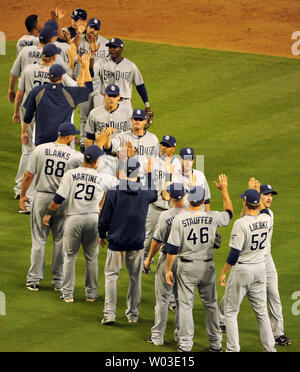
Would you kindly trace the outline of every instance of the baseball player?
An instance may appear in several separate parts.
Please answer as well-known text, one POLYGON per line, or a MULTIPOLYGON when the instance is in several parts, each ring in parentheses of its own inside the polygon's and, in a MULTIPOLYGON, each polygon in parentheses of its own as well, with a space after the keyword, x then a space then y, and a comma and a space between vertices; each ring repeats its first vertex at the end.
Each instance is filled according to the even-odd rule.
MULTIPOLYGON (((128 150, 128 157, 133 156, 137 157, 140 163, 145 165, 149 157, 154 158, 152 159, 158 158, 160 151, 159 141, 155 135, 144 129, 147 122, 147 115, 145 110, 139 109, 135 109, 131 117, 131 121, 132 129, 128 131, 118 134, 112 138, 110 136, 107 142, 104 146, 104 149, 110 153, 119 153, 123 147, 127 146, 128 150)), ((144 173, 142 167, 141 167, 139 176, 142 178, 144 177, 144 173)))
MULTIPOLYGON (((162 191, 166 183, 171 181, 172 175, 176 169, 178 172, 181 168, 180 160, 173 155, 176 149, 176 138, 170 135, 164 135, 160 143, 160 154, 159 158, 156 158, 154 162, 154 168, 153 172, 154 176, 154 181, 156 185, 158 193, 158 199, 154 204, 150 204, 146 222, 146 238, 144 244, 144 258, 146 258, 149 252, 150 247, 154 231, 160 215, 164 211, 170 208, 169 196, 164 195, 162 191)), ((150 268, 142 271, 148 273, 150 268)))
POLYGON ((271 324, 268 314, 266 298, 266 284, 265 259, 266 250, 268 242, 272 220, 269 214, 263 212, 259 213, 260 197, 260 193, 254 189, 248 189, 242 195, 245 212, 244 216, 235 221, 232 230, 229 245, 231 249, 225 264, 219 276, 219 285, 226 286, 225 293, 225 301, 224 305, 227 340, 226 352, 240 352, 238 325, 237 318, 241 303, 246 294, 250 302, 257 318, 261 343, 265 352, 275 352, 275 341, 272 332, 271 324), (231 270, 227 285, 226 282, 226 273, 231 270))
POLYGON ((55 64, 50 67, 49 72, 50 83, 33 88, 29 94, 24 104, 26 110, 24 116, 22 132, 22 143, 28 144, 28 131, 31 122, 35 115, 35 137, 34 144, 36 145, 51 141, 55 137, 56 129, 63 121, 71 121, 73 111, 77 104, 88 99, 88 95, 93 90, 92 86, 91 77, 89 69, 89 55, 85 54, 81 60, 85 85, 84 87, 64 87, 62 84, 63 75, 67 72, 61 65, 55 64))
POLYGON ((125 260, 130 280, 127 298, 127 306, 126 315, 129 323, 137 323, 139 315, 139 306, 141 298, 141 273, 143 262, 143 244, 145 237, 145 222, 149 204, 156 201, 157 197, 157 192, 148 187, 151 185, 151 175, 152 169, 151 160, 149 157, 147 171, 150 176, 150 183, 144 186, 139 180, 138 176, 140 164, 135 156, 126 160, 126 179, 121 180, 119 185, 116 189, 112 189, 108 191, 99 219, 98 228, 100 239, 100 244, 103 248, 107 238, 109 242, 105 267, 105 295, 104 318, 101 320, 103 325, 115 324, 116 315, 117 293, 117 281, 123 263, 125 260))
MULTIPOLYGON (((86 148, 95 142, 102 131, 108 129, 113 131, 111 138, 115 137, 119 133, 125 132, 131 129, 131 118, 127 108, 119 104, 120 99, 119 88, 117 85, 111 84, 106 87, 104 99, 104 105, 95 108, 90 112, 85 129, 86 134, 85 141, 85 146, 86 148)), ((105 154, 100 164, 101 169, 97 169, 116 176, 118 165, 118 157, 107 154, 105 154)))
POLYGON ((68 146, 74 139, 74 137, 78 132, 72 123, 64 123, 59 126, 58 133, 58 137, 56 141, 37 146, 31 153, 30 160, 22 184, 19 204, 22 210, 26 210, 26 203, 28 200, 26 193, 35 176, 35 192, 34 201, 32 206, 31 219, 32 251, 31 249, 31 265, 27 275, 26 287, 30 290, 34 291, 38 291, 40 281, 44 278, 45 262, 45 245, 51 228, 53 236, 52 283, 56 290, 61 289, 63 278, 63 244, 64 210, 63 208, 53 215, 51 227, 47 228, 43 226, 42 219, 50 202, 54 195, 64 174, 68 169, 78 167, 81 163, 83 157, 81 153, 74 150, 68 146))
POLYGON ((98 146, 92 145, 85 151, 83 164, 78 168, 67 171, 64 176, 55 195, 48 208, 43 219, 44 225, 49 225, 57 210, 62 209, 61 205, 65 200, 67 217, 65 225, 63 239, 65 252, 64 275, 61 299, 67 302, 74 302, 73 294, 75 283, 75 264, 81 243, 86 261, 85 286, 87 302, 94 302, 98 297, 98 263, 99 241, 97 229, 99 210, 99 205, 104 193, 108 188, 116 186, 117 179, 106 174, 101 175, 97 170, 99 159, 105 153, 98 146))
MULTIPOLYGON (((195 157, 194 149, 190 147, 181 148, 180 153, 181 167, 179 170, 175 170, 172 179, 173 182, 179 182, 184 184, 187 195, 191 188, 195 186, 202 186, 205 190, 205 198, 204 205, 201 207, 207 211, 211 210, 210 209, 210 190, 205 176, 203 172, 199 170, 193 168, 195 157)), ((188 202, 186 202, 186 206, 188 207, 188 202)))
POLYGON ((123 41, 118 38, 112 38, 106 45, 109 49, 109 57, 95 63, 94 66, 94 75, 99 76, 101 84, 100 87, 102 96, 103 95, 108 84, 115 84, 119 86, 122 103, 128 107, 132 114, 132 107, 131 103, 132 93, 132 83, 136 86, 137 91, 145 105, 145 109, 148 114, 153 116, 153 112, 151 109, 146 88, 141 74, 138 68, 133 62, 122 56, 124 45, 123 41))
MULTIPOLYGON (((106 45, 108 40, 103 37, 99 34, 101 26, 101 21, 96 18, 90 18, 87 24, 87 28, 83 34, 78 50, 79 57, 80 56, 87 52, 91 53, 91 67, 92 69, 95 63, 107 57, 108 55, 108 49, 106 45)), ((89 114, 93 108, 103 105, 103 97, 100 93, 100 81, 99 76, 95 75, 93 77, 93 92, 89 95, 89 100, 79 105, 80 113, 80 126, 81 134, 80 141, 81 150, 84 151, 85 147, 85 128, 89 114)), ((75 76, 77 76, 77 72, 75 70, 75 76)))
POLYGON ((273 195, 279 194, 268 184, 264 184, 260 186, 260 209, 264 211, 266 209, 269 213, 272 221, 269 235, 268 244, 266 250, 265 264, 266 268, 267 296, 267 301, 269 309, 269 315, 273 333, 275 339, 275 343, 281 346, 286 346, 292 343, 292 340, 285 336, 284 331, 283 320, 282 307, 278 287, 278 277, 277 272, 271 253, 271 241, 273 232, 274 220, 274 214, 270 208, 273 200, 273 195))
POLYGON ((201 186, 196 186, 191 189, 188 195, 189 204, 189 211, 178 215, 174 219, 168 241, 166 269, 166 280, 169 285, 173 285, 174 276, 171 269, 178 254, 177 279, 179 310, 179 344, 178 351, 191 351, 193 346, 194 327, 193 314, 194 297, 196 288, 197 288, 206 312, 206 328, 210 344, 209 352, 222 352, 222 334, 219 327, 219 317, 217 303, 216 280, 215 268, 213 263, 214 245, 215 236, 217 227, 228 226, 233 215, 233 207, 227 189, 227 176, 222 173, 219 177, 219 183, 215 183, 217 187, 221 192, 223 201, 224 212, 210 211, 203 211, 201 207, 205 200, 205 189, 201 186))
MULTIPOLYGON (((167 192, 169 193, 171 200, 172 208, 164 211, 160 214, 153 237, 149 253, 144 263, 145 268, 150 269, 151 261, 156 254, 160 249, 160 253, 155 278, 155 293, 156 297, 155 316, 155 323, 151 330, 151 335, 147 341, 156 345, 164 345, 164 336, 168 318, 168 308, 173 292, 175 298, 176 308, 178 308, 176 277, 176 271, 177 263, 175 262, 172 268, 174 279, 174 287, 171 286, 166 283, 166 270, 167 244, 173 220, 179 214, 184 212, 184 197, 185 191, 183 185, 178 183, 171 183, 167 188, 167 192)), ((178 337, 179 325, 178 311, 176 311, 174 336, 176 341, 178 337)))
POLYGON ((25 20, 25 25, 28 32, 28 33, 22 36, 17 42, 16 47, 17 55, 19 54, 22 49, 26 46, 39 45, 39 34, 41 27, 37 15, 29 15, 25 20))
POLYGON ((77 8, 75 9, 74 9, 71 16, 70 15, 71 21, 71 26, 70 26, 66 29, 70 34, 71 39, 73 40, 78 50, 82 36, 82 32, 83 33, 86 27, 87 13, 87 11, 81 8, 77 8))

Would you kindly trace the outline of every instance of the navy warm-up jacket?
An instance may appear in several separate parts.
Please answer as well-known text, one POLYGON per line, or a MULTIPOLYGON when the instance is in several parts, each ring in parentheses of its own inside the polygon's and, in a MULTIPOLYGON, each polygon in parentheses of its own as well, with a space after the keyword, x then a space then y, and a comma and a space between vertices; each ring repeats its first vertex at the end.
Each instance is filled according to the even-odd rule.
POLYGON ((109 244, 108 248, 115 251, 124 251, 139 250, 143 249, 145 237, 145 225, 149 204, 157 201, 157 191, 149 189, 148 186, 143 186, 140 182, 122 181, 116 188, 108 190, 104 204, 99 218, 98 229, 100 238, 105 238, 108 231, 107 237, 109 244))
POLYGON ((93 90, 92 82, 86 82, 84 87, 65 87, 61 84, 55 84, 49 83, 33 88, 27 98, 23 106, 26 109, 24 117, 24 122, 30 124, 35 114, 36 125, 34 130, 36 130, 34 142, 36 146, 44 143, 56 141, 58 135, 57 132, 59 125, 65 122, 71 122, 71 118, 73 111, 77 104, 87 101, 89 97, 89 95, 93 90))

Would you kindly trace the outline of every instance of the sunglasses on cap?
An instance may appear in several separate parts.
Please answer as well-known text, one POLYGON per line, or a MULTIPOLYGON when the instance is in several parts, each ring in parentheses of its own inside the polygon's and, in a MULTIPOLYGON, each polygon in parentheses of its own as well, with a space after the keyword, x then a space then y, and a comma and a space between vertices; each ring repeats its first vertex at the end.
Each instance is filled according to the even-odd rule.
POLYGON ((108 97, 115 98, 119 96, 116 94, 107 94, 108 97))
POLYGON ((147 119, 139 118, 132 118, 136 121, 143 121, 147 119))

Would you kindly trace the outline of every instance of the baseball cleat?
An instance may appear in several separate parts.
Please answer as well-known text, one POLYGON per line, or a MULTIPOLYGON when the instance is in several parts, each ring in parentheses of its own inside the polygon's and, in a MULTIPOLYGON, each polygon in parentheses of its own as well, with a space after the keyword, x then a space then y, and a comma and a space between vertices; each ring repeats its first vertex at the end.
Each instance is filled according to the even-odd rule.
POLYGON ((86 297, 86 302, 90 302, 91 303, 97 301, 98 297, 98 296, 93 298, 89 297, 86 297))
POLYGON ((209 352, 222 352, 222 347, 221 347, 218 349, 210 347, 209 350, 209 352))
POLYGON ((105 317, 101 320, 101 324, 104 325, 113 325, 115 323, 115 319, 110 317, 105 317))
POLYGON ((225 334, 226 332, 226 326, 224 324, 220 324, 220 328, 221 332, 225 334))
POLYGON ((169 310, 170 310, 175 313, 176 311, 176 305, 171 305, 169 306, 169 310))
POLYGON ((20 198, 20 194, 16 193, 15 194, 14 199, 17 200, 21 199, 20 198))
POLYGON ((30 215, 31 212, 28 210, 24 211, 20 209, 19 208, 19 213, 22 214, 30 215))
POLYGON ((62 288, 54 287, 53 286, 53 290, 56 291, 62 291, 62 288))
POLYGON ((29 282, 27 283, 26 284, 26 288, 29 290, 34 291, 38 291, 39 289, 39 283, 33 282, 29 282))
POLYGON ((136 318, 128 318, 128 323, 137 323, 138 321, 138 319, 136 318))
POLYGON ((152 339, 151 335, 147 340, 148 343, 151 343, 155 345, 156 346, 161 346, 163 345, 163 341, 162 341, 158 339, 152 339))
POLYGON ((191 352, 191 350, 185 350, 181 347, 179 346, 177 349, 178 352, 191 352))
POLYGON ((67 303, 73 303, 74 301, 74 299, 72 298, 64 298, 64 296, 60 296, 60 299, 67 303))
POLYGON ((292 343, 292 340, 287 337, 284 335, 281 336, 277 338, 275 338, 275 344, 278 345, 283 346, 287 346, 292 343))

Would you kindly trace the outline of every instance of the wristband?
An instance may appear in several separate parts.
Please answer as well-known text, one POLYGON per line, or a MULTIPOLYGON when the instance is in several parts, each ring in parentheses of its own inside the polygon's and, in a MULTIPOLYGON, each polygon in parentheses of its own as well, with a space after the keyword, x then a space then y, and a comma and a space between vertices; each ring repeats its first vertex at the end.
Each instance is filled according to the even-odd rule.
POLYGON ((145 106, 146 108, 150 108, 150 103, 149 102, 145 102, 145 106))

